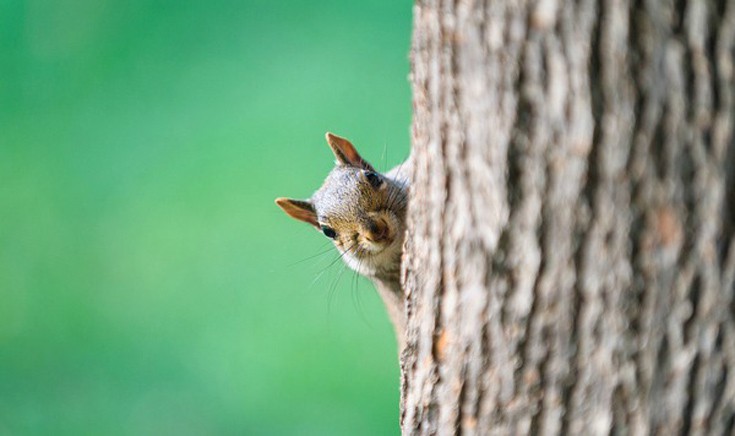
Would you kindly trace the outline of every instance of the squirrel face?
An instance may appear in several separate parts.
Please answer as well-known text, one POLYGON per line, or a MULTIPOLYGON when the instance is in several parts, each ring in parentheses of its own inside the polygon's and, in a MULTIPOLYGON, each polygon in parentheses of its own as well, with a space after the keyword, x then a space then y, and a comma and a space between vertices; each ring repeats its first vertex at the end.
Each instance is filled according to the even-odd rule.
POLYGON ((309 200, 277 199, 276 203, 291 217, 310 224, 332 240, 347 265, 359 273, 369 277, 398 280, 403 240, 407 198, 406 185, 400 180, 394 180, 379 173, 358 154, 354 146, 346 139, 327 133, 327 140, 336 158, 336 166, 329 174, 322 185, 309 200))

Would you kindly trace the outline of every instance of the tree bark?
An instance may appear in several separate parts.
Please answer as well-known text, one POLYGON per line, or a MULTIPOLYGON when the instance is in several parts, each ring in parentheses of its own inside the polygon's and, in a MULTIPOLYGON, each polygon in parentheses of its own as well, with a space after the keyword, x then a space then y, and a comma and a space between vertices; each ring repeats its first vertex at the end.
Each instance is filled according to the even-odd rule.
POLYGON ((612 1, 419 0, 415 7, 411 78, 414 95, 413 148, 414 163, 403 279, 407 298, 407 343, 402 358, 401 426, 404 434, 733 434, 735 427, 735 185, 734 100, 735 0, 612 1))

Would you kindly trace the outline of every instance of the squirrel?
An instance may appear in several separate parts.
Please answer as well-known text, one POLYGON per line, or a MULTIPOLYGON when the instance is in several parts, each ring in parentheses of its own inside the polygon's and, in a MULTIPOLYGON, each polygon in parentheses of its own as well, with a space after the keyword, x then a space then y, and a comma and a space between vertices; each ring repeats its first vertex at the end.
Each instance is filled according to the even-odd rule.
POLYGON ((346 139, 328 132, 325 137, 336 159, 335 166, 327 176, 322 186, 308 200, 299 200, 281 197, 274 201, 287 214, 293 218, 308 223, 332 241, 345 263, 352 269, 371 280, 383 301, 395 329, 399 352, 404 349, 406 321, 405 298, 400 279, 409 185, 410 159, 384 174, 377 172, 371 164, 361 157, 352 143, 346 139))

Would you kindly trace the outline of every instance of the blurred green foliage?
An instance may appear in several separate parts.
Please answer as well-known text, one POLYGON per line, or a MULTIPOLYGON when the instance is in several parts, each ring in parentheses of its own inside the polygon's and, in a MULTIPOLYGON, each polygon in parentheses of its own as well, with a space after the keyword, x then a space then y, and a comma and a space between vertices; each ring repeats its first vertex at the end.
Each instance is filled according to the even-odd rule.
POLYGON ((398 434, 399 373, 392 330, 370 283, 344 270, 333 251, 311 258, 327 248, 325 237, 286 217, 272 202, 278 196, 308 197, 332 166, 332 157, 322 137, 327 130, 349 137, 377 167, 388 168, 408 155, 411 92, 407 82, 412 3, 392 0, 330 1, 0 0, 0 434, 398 434))

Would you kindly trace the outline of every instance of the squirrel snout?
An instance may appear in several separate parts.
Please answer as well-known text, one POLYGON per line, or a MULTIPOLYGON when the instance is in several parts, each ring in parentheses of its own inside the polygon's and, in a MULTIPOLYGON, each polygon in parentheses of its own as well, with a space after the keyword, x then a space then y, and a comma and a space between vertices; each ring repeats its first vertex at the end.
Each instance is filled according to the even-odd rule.
POLYGON ((375 220, 369 219, 365 226, 365 237, 368 241, 377 243, 381 242, 385 242, 390 240, 390 229, 387 223, 383 219, 379 218, 375 220))

